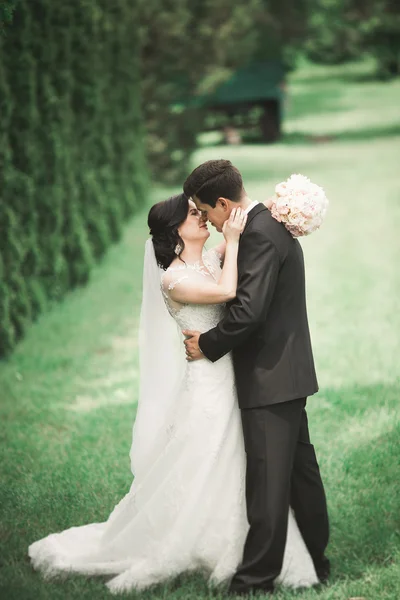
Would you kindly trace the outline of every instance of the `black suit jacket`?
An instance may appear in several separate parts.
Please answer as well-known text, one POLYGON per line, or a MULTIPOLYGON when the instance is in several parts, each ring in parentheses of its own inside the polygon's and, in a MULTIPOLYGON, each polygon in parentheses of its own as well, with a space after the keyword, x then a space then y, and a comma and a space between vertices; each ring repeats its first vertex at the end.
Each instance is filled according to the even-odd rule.
POLYGON ((306 308, 304 260, 301 247, 281 223, 277 222, 263 204, 259 204, 250 211, 245 229, 240 239, 238 259, 238 285, 236 298, 230 302, 225 316, 216 327, 201 335, 199 341, 200 348, 208 359, 214 362, 232 350, 240 409, 244 409, 288 401, 309 396, 319 391, 315 371, 306 308))

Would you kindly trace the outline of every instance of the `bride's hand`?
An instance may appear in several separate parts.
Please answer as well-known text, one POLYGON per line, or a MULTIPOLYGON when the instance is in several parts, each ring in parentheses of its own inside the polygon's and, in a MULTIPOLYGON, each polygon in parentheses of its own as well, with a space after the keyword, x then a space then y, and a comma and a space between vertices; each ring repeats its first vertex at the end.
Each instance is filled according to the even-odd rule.
POLYGON ((223 234, 227 243, 232 242, 238 242, 246 224, 247 218, 247 214, 239 207, 232 210, 229 218, 225 222, 222 229, 223 234))
POLYGON ((270 210, 272 205, 275 198, 275 196, 272 196, 263 202, 264 205, 270 210))

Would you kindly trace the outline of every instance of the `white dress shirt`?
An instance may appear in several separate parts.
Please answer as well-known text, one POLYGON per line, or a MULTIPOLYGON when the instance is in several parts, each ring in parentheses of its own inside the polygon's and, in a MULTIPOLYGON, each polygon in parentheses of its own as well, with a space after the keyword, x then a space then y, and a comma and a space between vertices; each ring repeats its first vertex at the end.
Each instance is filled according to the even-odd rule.
POLYGON ((256 201, 253 201, 244 211, 244 212, 246 215, 260 202, 256 201))

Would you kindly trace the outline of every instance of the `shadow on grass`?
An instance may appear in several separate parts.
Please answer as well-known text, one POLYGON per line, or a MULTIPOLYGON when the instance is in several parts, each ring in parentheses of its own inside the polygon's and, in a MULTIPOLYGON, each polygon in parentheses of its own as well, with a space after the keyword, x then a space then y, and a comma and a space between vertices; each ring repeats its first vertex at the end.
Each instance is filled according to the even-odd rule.
POLYGON ((338 71, 335 72, 328 68, 325 72, 314 72, 310 74, 301 75, 297 74, 293 79, 293 83, 305 85, 326 84, 336 83, 340 84, 347 83, 355 83, 359 84, 366 83, 380 83, 393 80, 395 77, 389 78, 385 77, 375 68, 371 66, 366 66, 361 63, 359 65, 355 64, 353 68, 343 67, 342 70, 338 67, 338 71))
POLYGON ((394 137, 400 135, 400 125, 390 125, 392 126, 374 127, 367 128, 365 129, 344 131, 337 133, 331 133, 315 135, 309 134, 302 132, 296 132, 284 135, 281 142, 288 145, 305 144, 326 143, 336 141, 367 141, 372 139, 381 138, 394 137))
MULTIPOLYGON (((400 124, 380 127, 372 127, 364 129, 344 131, 336 133, 329 133, 313 134, 302 132, 284 133, 281 139, 277 143, 288 145, 307 145, 311 146, 317 144, 324 144, 339 141, 365 141, 382 138, 396 137, 400 135, 400 124)), ((266 145, 264 141, 256 129, 251 131, 243 132, 242 137, 243 144, 254 145, 266 145)))

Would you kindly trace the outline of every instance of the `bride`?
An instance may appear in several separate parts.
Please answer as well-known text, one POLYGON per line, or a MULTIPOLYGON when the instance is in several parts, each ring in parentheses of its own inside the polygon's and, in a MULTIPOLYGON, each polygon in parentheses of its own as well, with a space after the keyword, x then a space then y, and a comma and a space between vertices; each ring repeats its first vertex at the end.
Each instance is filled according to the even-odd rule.
MULTIPOLYGON (((206 252, 203 247, 209 236, 207 225, 193 201, 180 194, 152 207, 148 219, 152 239, 147 241, 145 251, 142 306, 139 337, 141 374, 139 403, 130 456, 134 479, 129 492, 112 511, 106 522, 88 524, 52 534, 28 546, 32 565, 48 577, 67 572, 91 575, 111 575, 107 585, 112 593, 144 588, 188 571, 201 571, 214 584, 229 581, 241 560, 248 527, 245 499, 245 455, 240 415, 236 395, 232 362, 229 354, 213 364, 209 361, 185 362, 182 329, 207 331, 219 322, 226 302, 236 296, 238 242, 247 218, 241 209, 234 210, 222 229, 226 241, 217 248, 206 252)), ((318 583, 313 563, 304 543, 291 510, 283 566, 277 582, 291 587, 310 586, 318 583)))

